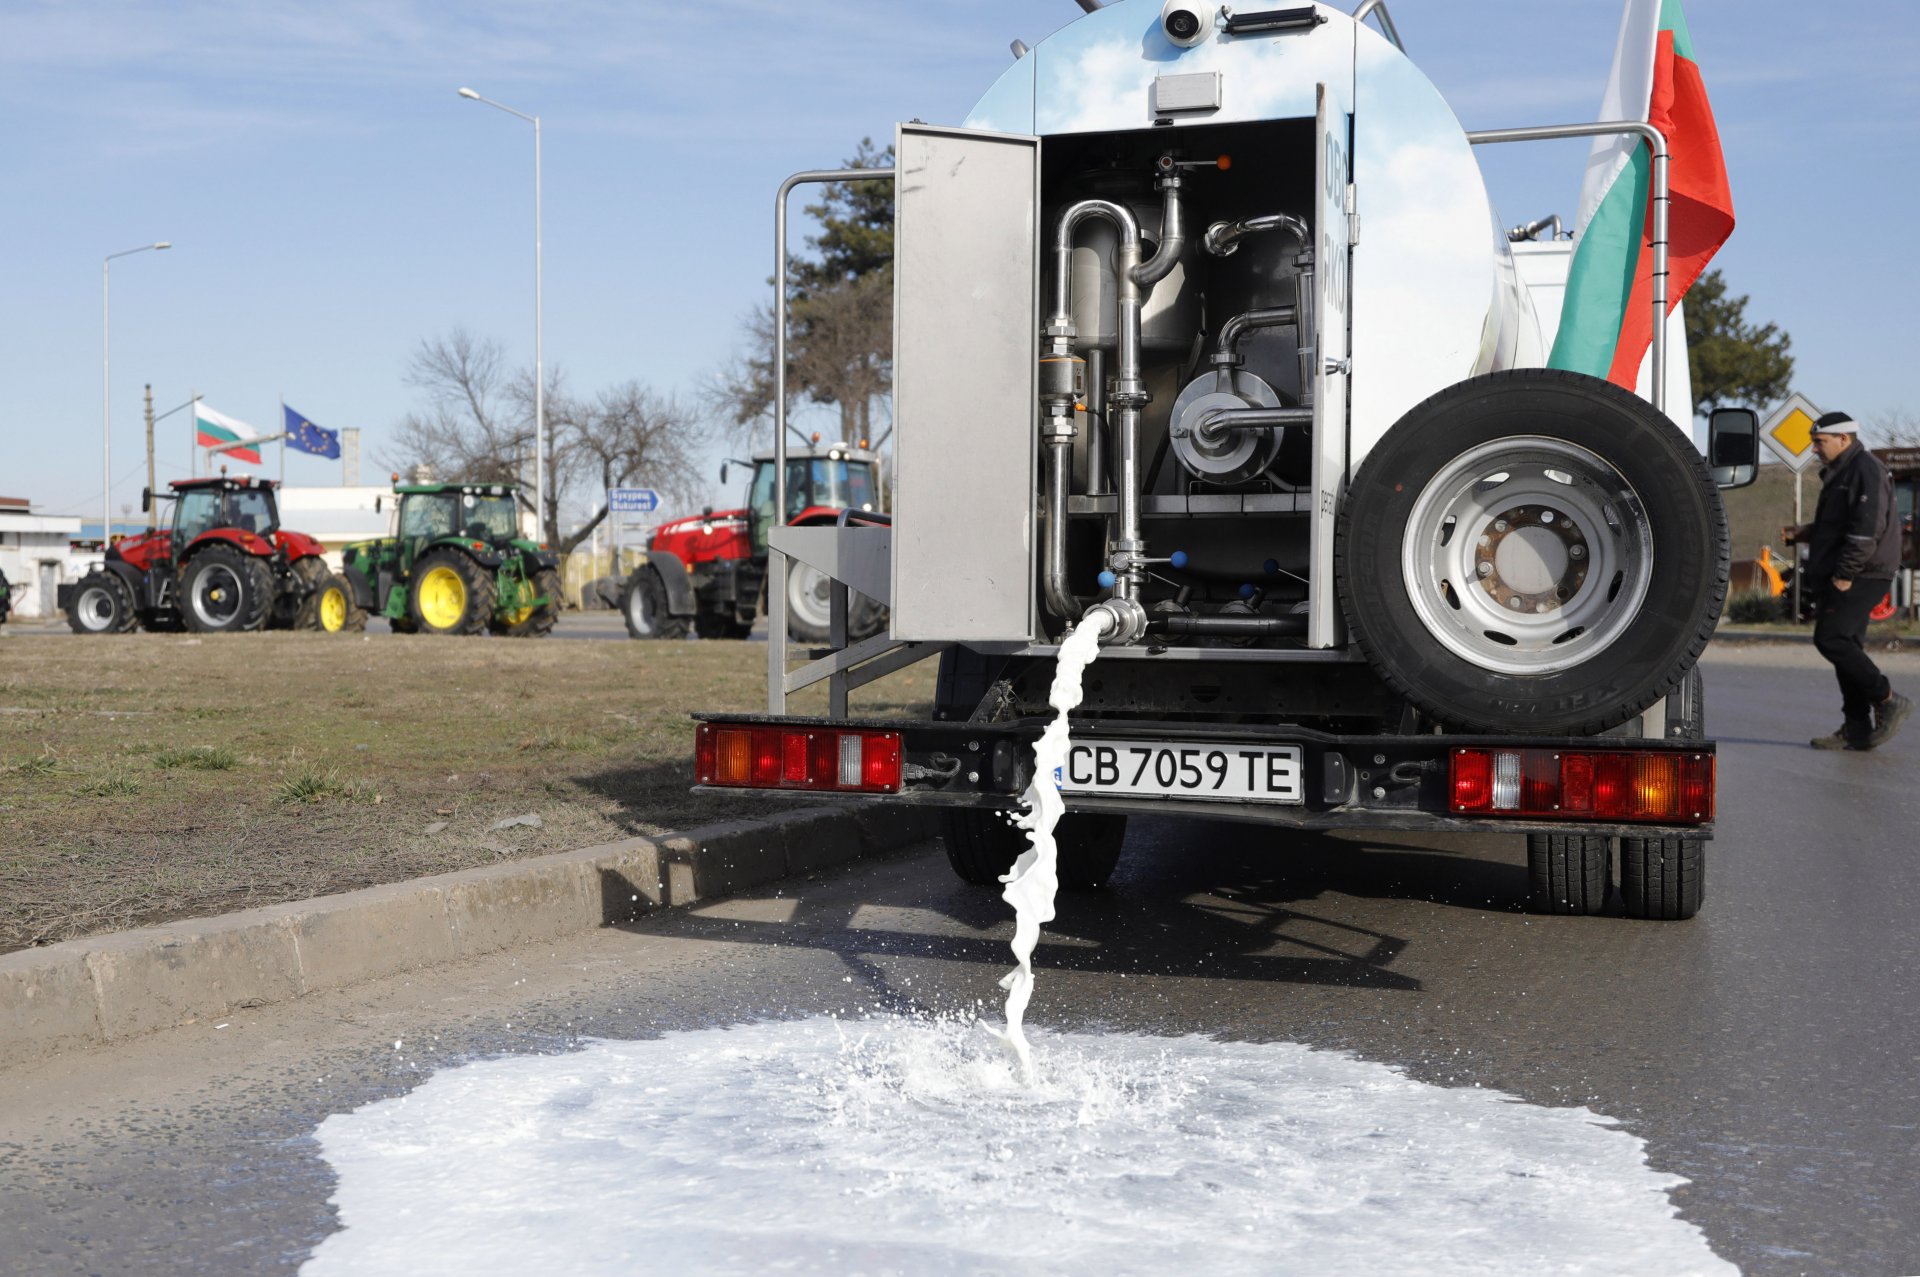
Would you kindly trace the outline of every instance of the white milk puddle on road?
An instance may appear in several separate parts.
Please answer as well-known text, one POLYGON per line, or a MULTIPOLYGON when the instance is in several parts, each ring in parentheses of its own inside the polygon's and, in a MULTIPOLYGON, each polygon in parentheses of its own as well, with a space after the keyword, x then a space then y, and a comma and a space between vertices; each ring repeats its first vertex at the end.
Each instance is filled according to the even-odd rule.
POLYGON ((1037 1033, 1033 1085, 1023 1083, 1013 1056, 970 1020, 816 1019, 674 1033, 653 1041, 592 1043, 574 1054, 494 1060, 443 1071, 409 1094, 326 1119, 317 1135, 336 1175, 341 1231, 322 1243, 305 1274, 760 1274, 1130 1273, 1725 1274, 1737 1271, 1713 1255, 1697 1229, 1677 1219, 1666 1192, 1683 1181, 1647 1167, 1643 1143, 1587 1110, 1534 1107, 1497 1092, 1422 1084, 1387 1066, 1299 1046, 1130 1035, 1037 1033))
POLYGON ((333 1199, 343 1227, 304 1265, 304 1274, 730 1274, 1161 1273, 1663 1274, 1731 1274, 1666 1196, 1682 1179, 1650 1170, 1642 1142, 1586 1109, 1544 1109, 1496 1092, 1428 1086, 1385 1066, 1300 1046, 1122 1035, 1045 1034, 1036 1053, 1022 1025, 1033 992, 1032 949, 1054 912, 1060 796, 1051 779, 1068 751, 1066 713, 1080 704, 1082 675, 1099 650, 1091 626, 1063 644, 1050 701, 1059 712, 1036 747, 1036 779, 1018 822, 1031 836, 1003 892, 1017 914, 1004 1032, 970 1018, 781 1021, 671 1034, 655 1041, 590 1044, 575 1054, 486 1061, 442 1072, 409 1094, 324 1120, 317 1138, 340 1183, 333 1199))

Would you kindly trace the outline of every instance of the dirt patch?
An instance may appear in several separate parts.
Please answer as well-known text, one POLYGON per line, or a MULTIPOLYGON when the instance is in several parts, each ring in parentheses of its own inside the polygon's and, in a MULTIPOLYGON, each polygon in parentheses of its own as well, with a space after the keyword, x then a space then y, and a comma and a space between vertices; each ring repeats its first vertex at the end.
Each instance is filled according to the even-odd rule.
MULTIPOLYGON (((273 633, 201 639, 148 634, 111 638, 12 635, 0 650, 0 952, 102 932, 343 891, 774 810, 764 801, 691 795, 692 710, 755 711, 764 706, 767 649, 759 643, 456 640, 273 633)), ((853 693, 855 712, 923 712, 932 695, 935 664, 927 661, 853 693)), ((794 713, 825 713, 823 688, 790 699, 794 713)))

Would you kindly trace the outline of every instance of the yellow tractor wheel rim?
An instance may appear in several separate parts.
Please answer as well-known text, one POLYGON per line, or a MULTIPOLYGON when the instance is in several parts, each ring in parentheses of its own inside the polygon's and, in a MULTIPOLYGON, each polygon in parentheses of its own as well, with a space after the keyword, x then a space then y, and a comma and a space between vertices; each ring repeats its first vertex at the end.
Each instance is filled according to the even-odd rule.
POLYGON ((337 588, 329 588, 322 595, 319 607, 319 617, 320 629, 326 632, 335 633, 344 629, 347 615, 347 608, 344 592, 337 588))
POLYGON ((464 616, 467 606, 467 592, 464 581, 456 571, 447 566, 437 566, 425 574, 418 587, 419 607, 422 619, 431 628, 443 630, 455 627, 464 616))
POLYGON ((518 625, 524 623, 534 614, 535 608, 530 605, 519 609, 503 612, 502 616, 509 625, 518 625))

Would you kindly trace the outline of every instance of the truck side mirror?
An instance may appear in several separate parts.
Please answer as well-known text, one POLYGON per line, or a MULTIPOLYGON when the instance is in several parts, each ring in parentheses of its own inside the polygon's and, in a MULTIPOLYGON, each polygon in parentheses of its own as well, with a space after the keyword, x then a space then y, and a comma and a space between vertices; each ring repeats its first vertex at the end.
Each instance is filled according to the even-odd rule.
POLYGON ((727 484, 729 475, 729 462, 723 461, 719 474, 720 482, 723 486, 727 484))
POLYGON ((141 496, 141 509, 142 513, 147 513, 152 510, 153 494, 151 488, 143 488, 141 496))
POLYGON ((375 512, 380 514, 383 510, 383 495, 376 495, 375 502, 375 512))
POLYGON ((1757 414, 1750 408, 1717 408, 1710 416, 1708 434, 1708 458, 1716 485, 1723 490, 1741 488, 1756 482, 1758 470, 1759 427, 1757 414))

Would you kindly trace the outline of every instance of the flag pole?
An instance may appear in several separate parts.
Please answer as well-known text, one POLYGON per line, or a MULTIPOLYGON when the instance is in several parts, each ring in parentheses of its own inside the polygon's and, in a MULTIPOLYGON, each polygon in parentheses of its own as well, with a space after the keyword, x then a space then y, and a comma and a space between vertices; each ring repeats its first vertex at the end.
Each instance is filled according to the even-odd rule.
POLYGON ((285 488, 285 465, 288 446, 285 435, 286 425, 286 407, 283 393, 279 401, 283 431, 280 454, 280 487, 285 488))
POLYGON ((197 408, 200 397, 197 391, 190 391, 191 419, 189 435, 189 478, 198 478, 197 440, 198 436, 198 415, 197 408))

